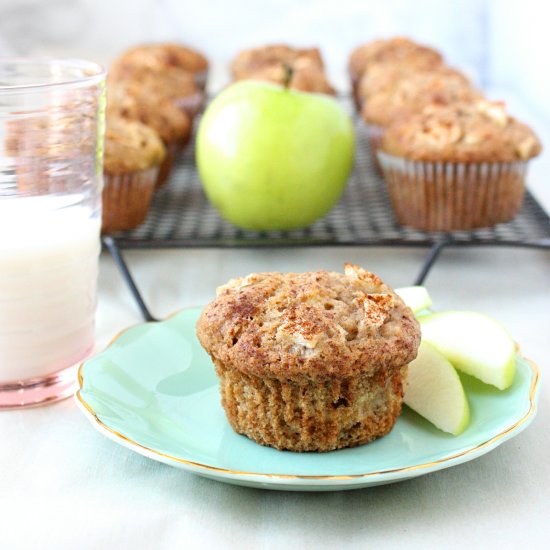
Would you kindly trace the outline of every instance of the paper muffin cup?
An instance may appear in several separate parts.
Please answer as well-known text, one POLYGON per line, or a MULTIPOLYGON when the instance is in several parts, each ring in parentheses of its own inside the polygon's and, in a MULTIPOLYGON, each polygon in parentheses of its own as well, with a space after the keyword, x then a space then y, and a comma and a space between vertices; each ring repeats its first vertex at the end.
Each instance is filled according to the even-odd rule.
POLYGON ((382 143, 386 129, 382 126, 366 123, 367 136, 369 144, 369 147, 374 167, 379 173, 382 173, 382 169, 377 154, 382 144, 382 143))
POLYGON ((225 366, 215 359, 217 375, 220 379, 220 389, 223 407, 230 424, 237 433, 244 435, 262 445, 274 447, 281 450, 325 452, 341 448, 362 445, 387 434, 393 427, 401 411, 403 395, 403 385, 407 372, 407 365, 396 368, 382 368, 374 373, 363 373, 345 378, 329 380, 313 380, 306 377, 300 380, 283 380, 247 374, 237 369, 225 366))
POLYGON ((206 89, 208 74, 208 70, 204 70, 199 72, 194 73, 194 79, 195 83, 200 89, 204 91, 206 89))
POLYGON ((110 233, 133 229, 142 223, 146 218, 152 198, 159 170, 158 166, 147 170, 124 174, 104 174, 104 184, 102 198, 102 233, 110 233))
POLYGON ((203 110, 205 102, 205 95, 203 91, 198 91, 198 92, 187 96, 183 96, 178 98, 174 101, 175 105, 186 114, 192 118, 193 118, 203 110))
POLYGON ((182 150, 182 145, 176 142, 165 144, 166 151, 166 155, 159 168, 155 188, 158 189, 166 184, 171 173, 178 154, 182 150))
POLYGON ((379 150, 378 157, 388 188, 393 209, 400 224, 427 231, 443 231, 466 230, 488 227, 514 219, 521 207, 524 198, 527 161, 505 162, 483 162, 463 163, 416 161, 393 156, 379 150))

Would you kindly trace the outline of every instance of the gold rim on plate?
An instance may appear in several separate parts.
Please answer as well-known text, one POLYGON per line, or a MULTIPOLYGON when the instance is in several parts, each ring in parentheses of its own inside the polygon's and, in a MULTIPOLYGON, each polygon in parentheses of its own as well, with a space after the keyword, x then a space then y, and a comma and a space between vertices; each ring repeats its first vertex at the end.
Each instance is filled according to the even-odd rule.
MULTIPOLYGON (((451 461, 488 447, 519 427, 533 417, 536 409, 536 393, 540 375, 537 365, 521 353, 518 344, 516 344, 516 353, 531 367, 533 374, 529 395, 529 409, 523 417, 513 424, 486 441, 474 447, 439 460, 406 467, 382 470, 360 474, 344 475, 316 475, 278 474, 251 472, 230 469, 212 466, 170 455, 143 445, 104 424, 94 411, 82 397, 81 392, 83 385, 82 369, 86 361, 80 364, 78 371, 78 380, 79 388, 75 396, 82 407, 101 428, 127 444, 137 447, 151 454, 208 472, 213 472, 225 474, 232 476, 250 476, 259 478, 280 479, 321 480, 325 481, 336 480, 351 480, 396 473, 401 473, 424 469, 451 461)), ((104 351, 111 347, 122 335, 134 326, 121 330, 110 342, 106 347, 104 351)), ((180 310, 166 317, 162 322, 171 318, 184 310, 180 310)))

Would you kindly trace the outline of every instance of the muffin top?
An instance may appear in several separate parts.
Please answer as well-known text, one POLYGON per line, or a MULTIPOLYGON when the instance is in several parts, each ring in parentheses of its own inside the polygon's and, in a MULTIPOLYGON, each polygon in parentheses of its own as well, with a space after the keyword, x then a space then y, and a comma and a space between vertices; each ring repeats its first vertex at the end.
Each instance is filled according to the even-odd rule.
POLYGON ((382 145, 382 151, 397 156, 415 160, 459 162, 511 162, 528 159, 537 156, 541 150, 541 144, 535 133, 526 125, 519 122, 507 114, 504 103, 481 100, 476 102, 445 105, 430 105, 421 112, 410 117, 395 121, 386 131, 382 145))
POLYGON ((157 44, 148 44, 136 46, 129 49, 122 53, 116 60, 113 65, 113 70, 119 70, 123 67, 134 66, 148 67, 154 70, 163 70, 167 68, 175 67, 193 74, 203 72, 208 69, 208 60, 198 51, 183 45, 175 43, 159 43, 157 44))
POLYGON ((130 120, 114 115, 109 115, 106 119, 104 154, 104 171, 109 174, 118 174, 146 170, 160 164, 165 156, 165 149, 161 139, 153 129, 139 122, 130 120))
POLYGON ((244 50, 235 57, 231 64, 231 71, 234 79, 237 80, 248 78, 258 71, 274 65, 279 66, 284 63, 293 66, 296 61, 306 59, 321 70, 323 70, 324 66, 321 54, 318 48, 294 48, 287 45, 278 44, 244 50))
POLYGON ((155 96, 173 100, 198 94, 203 94, 196 84, 193 75, 173 67, 169 67, 163 71, 156 70, 146 66, 121 66, 109 72, 108 84, 114 84, 121 82, 128 86, 134 87, 135 93, 145 92, 155 96))
POLYGON ((443 59, 441 54, 432 48, 419 44, 406 37, 396 37, 391 39, 377 40, 361 45, 352 51, 348 64, 348 69, 352 79, 359 79, 371 65, 377 63, 388 63, 392 62, 411 63, 424 63, 426 68, 435 67, 442 63, 443 59))
POLYGON ((396 81, 393 86, 391 85, 368 98, 361 111, 362 116, 367 123, 387 127, 394 119, 421 111, 426 105, 437 104, 443 105, 458 102, 474 101, 482 98, 482 94, 473 88, 467 78, 461 73, 448 67, 433 71, 416 72, 396 81))
POLYGON ((362 373, 373 373, 382 368, 399 368, 414 359, 420 339, 420 328, 412 312, 394 292, 375 275, 357 266, 346 264, 344 274, 323 271, 304 273, 255 273, 243 278, 234 279, 217 290, 217 298, 205 307, 197 323, 197 334, 201 343, 215 361, 243 372, 269 378, 288 379, 308 378, 313 379, 341 378, 362 373))
POLYGON ((185 144, 190 138, 192 126, 190 117, 175 106, 173 102, 164 98, 160 98, 145 92, 137 90, 134 86, 121 82, 107 87, 107 114, 114 114, 130 120, 135 120, 153 128, 166 144, 172 143, 185 144))
POLYGON ((402 80, 409 79, 418 73, 427 74, 436 74, 441 77, 448 76, 455 76, 467 82, 467 77, 462 73, 456 69, 442 64, 436 67, 430 66, 426 66, 423 61, 424 58, 420 57, 419 59, 412 63, 391 62, 387 63, 375 63, 370 67, 368 72, 364 73, 359 81, 357 89, 358 96, 363 100, 367 100, 376 95, 382 93, 390 93, 402 80))
MULTIPOLYGON (((295 61, 292 66, 292 71, 290 80, 288 84, 289 88, 305 92, 320 93, 335 95, 335 90, 331 85, 325 76, 324 71, 309 59, 302 58, 295 61)), ((286 81, 288 77, 288 67, 281 63, 277 63, 262 68, 249 75, 246 79, 267 81, 281 85, 286 85, 286 81)))

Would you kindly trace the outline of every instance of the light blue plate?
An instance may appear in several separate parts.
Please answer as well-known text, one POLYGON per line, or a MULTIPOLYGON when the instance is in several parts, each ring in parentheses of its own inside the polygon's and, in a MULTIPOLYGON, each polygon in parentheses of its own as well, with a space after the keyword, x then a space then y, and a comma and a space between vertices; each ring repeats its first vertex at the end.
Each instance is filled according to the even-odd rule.
POLYGON ((468 377, 463 378, 471 409, 471 423, 464 433, 456 437, 441 432, 406 407, 390 434, 368 445, 326 453, 303 453, 283 452, 261 446, 234 432, 228 423, 220 403, 218 384, 212 362, 195 337, 195 324, 201 309, 187 309, 160 323, 149 323, 132 327, 117 337, 107 350, 84 363, 79 371, 80 387, 76 401, 96 428, 115 441, 147 457, 217 480, 235 484, 285 490, 342 490, 400 481, 472 460, 491 450, 524 429, 535 416, 539 376, 535 365, 518 355, 515 383, 507 390, 502 392, 468 377))

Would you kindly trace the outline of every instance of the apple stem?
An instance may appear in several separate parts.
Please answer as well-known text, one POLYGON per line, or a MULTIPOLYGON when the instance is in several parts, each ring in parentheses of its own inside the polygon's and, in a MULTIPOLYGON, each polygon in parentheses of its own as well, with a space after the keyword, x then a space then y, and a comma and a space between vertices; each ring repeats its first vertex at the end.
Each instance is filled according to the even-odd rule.
POLYGON ((285 74, 283 82, 285 89, 288 89, 290 85, 294 73, 294 69, 291 65, 287 63, 283 63, 283 68, 285 72, 285 74))

